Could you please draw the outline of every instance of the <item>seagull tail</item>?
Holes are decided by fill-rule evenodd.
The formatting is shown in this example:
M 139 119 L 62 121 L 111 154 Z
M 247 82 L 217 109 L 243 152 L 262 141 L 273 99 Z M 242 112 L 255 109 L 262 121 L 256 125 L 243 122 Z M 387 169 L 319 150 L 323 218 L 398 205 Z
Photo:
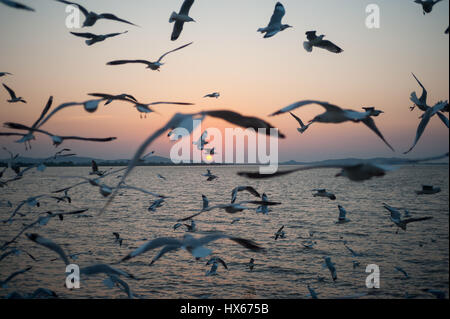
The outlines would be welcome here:
M 174 10 L 174 13 L 173 11 L 169 19 L 169 23 L 172 23 L 176 21 L 176 18 L 177 14 Z
M 312 52 L 313 48 L 313 47 L 309 41 L 305 41 L 303 44 L 304 49 L 308 52 Z

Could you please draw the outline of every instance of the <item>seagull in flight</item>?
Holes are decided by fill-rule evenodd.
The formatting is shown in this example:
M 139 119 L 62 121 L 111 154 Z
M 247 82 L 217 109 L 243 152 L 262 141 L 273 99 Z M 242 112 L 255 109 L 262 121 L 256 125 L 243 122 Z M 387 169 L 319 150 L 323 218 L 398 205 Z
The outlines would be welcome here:
M 172 13 L 169 19 L 169 23 L 174 23 L 174 26 L 173 31 L 171 37 L 171 41 L 176 41 L 179 37 L 180 36 L 184 26 L 184 23 L 189 22 L 195 22 L 195 20 L 189 16 L 189 12 L 194 2 L 194 0 L 184 0 L 181 8 L 179 12 L 180 13 L 172 12 Z
M 368 115 L 375 117 L 377 117 L 381 114 L 385 112 L 381 110 L 378 110 L 374 107 L 363 107 L 362 109 L 371 114 Z
M 302 134 L 307 130 L 312 123 L 312 122 L 307 125 L 304 125 L 303 121 L 301 119 L 291 112 L 290 111 L 291 116 L 295 118 L 299 124 L 300 126 L 300 128 L 297 128 L 298 132 Z
M 15 1 L 9 0 L 0 0 L 1 3 L 5 4 L 5 5 L 16 9 L 20 9 L 34 12 L 36 10 L 23 4 Z
M 279 238 L 283 239 L 286 238 L 286 233 L 284 231 L 285 226 L 283 225 L 275 234 L 275 240 L 277 240 Z
M 119 18 L 113 14 L 107 13 L 98 14 L 94 12 L 88 10 L 79 4 L 73 2 L 62 0 L 55 0 L 58 2 L 78 7 L 85 17 L 85 21 L 83 23 L 83 27 L 90 27 L 96 24 L 97 21 L 101 19 L 105 19 L 112 20 L 136 26 L 138 26 L 128 21 Z
M 324 40 L 325 35 L 316 36 L 316 31 L 307 31 L 306 34 L 308 41 L 305 41 L 303 45 L 305 50 L 308 52 L 312 52 L 313 51 L 313 47 L 316 47 L 321 48 L 330 51 L 330 52 L 339 54 L 340 53 L 344 51 L 339 47 L 330 41 L 328 40 Z
M 10 96 L 10 99 L 6 101 L 10 103 L 16 103 L 21 102 L 26 104 L 27 102 L 21 97 L 17 97 L 15 92 L 10 88 L 7 85 L 3 84 L 4 88 L 6 89 Z
M 124 31 L 126 32 L 118 33 L 113 33 L 102 35 L 98 35 L 91 33 L 87 33 L 69 32 L 73 35 L 79 37 L 86 38 L 89 39 L 84 42 L 89 46 L 91 46 L 96 43 L 104 41 L 109 38 L 118 36 L 126 33 L 129 31 Z
M 231 199 L 231 203 L 235 203 L 235 200 L 236 202 L 238 192 L 246 191 L 258 198 L 262 197 L 261 196 L 253 187 L 249 186 L 238 186 L 232 190 Z
M 88 95 L 101 98 L 105 100 L 106 100 L 105 106 L 110 104 L 114 101 L 127 101 L 133 103 L 140 103 L 131 95 L 127 94 L 123 93 L 125 94 L 114 95 L 101 93 L 92 93 L 88 94 Z
M 398 228 L 396 233 L 399 233 L 398 232 L 400 228 L 406 231 L 407 227 L 408 224 L 414 222 L 429 220 L 433 218 L 433 217 L 412 218 L 406 219 L 402 219 L 401 213 L 395 208 L 388 205 L 384 203 L 383 207 L 391 213 L 390 218 L 393 223 L 398 226 Z
M 92 160 L 91 167 L 92 170 L 91 171 L 89 174 L 89 175 L 93 175 L 102 176 L 107 172 L 105 171 L 100 171 L 98 167 L 98 165 L 95 160 Z
M 329 270 L 331 274 L 333 281 L 336 281 L 337 279 L 337 274 L 335 266 L 334 262 L 333 264 L 330 257 L 325 257 L 325 262 L 324 267 L 327 267 Z
M 203 176 L 208 177 L 207 181 L 211 181 L 217 178 L 218 177 L 212 174 L 210 169 L 207 169 L 207 173 L 205 174 L 203 174 Z
M 347 213 L 345 209 L 340 205 L 338 205 L 339 211 L 339 217 L 337 223 L 340 224 L 346 223 L 350 221 L 350 220 L 346 218 Z
M 206 145 L 210 143 L 206 141 L 206 139 L 208 136 L 208 132 L 206 131 L 204 131 L 198 141 L 194 141 L 193 144 L 193 145 L 197 145 L 198 150 L 202 150 L 203 152 L 205 144 Z
M 217 275 L 217 271 L 219 263 L 223 265 L 224 268 L 228 270 L 228 266 L 227 265 L 221 258 L 217 257 L 213 257 L 205 264 L 208 265 L 212 265 L 211 269 L 210 270 L 206 272 L 206 276 L 208 276 Z
M 432 12 L 434 5 L 435 5 L 443 0 L 415 0 L 414 2 L 421 5 L 423 10 L 423 14 L 425 15 Z
M 123 239 L 121 238 L 119 233 L 117 232 L 113 232 L 114 237 L 115 235 L 115 239 L 114 243 L 118 243 L 120 246 L 121 248 L 123 241 Z
M 218 99 L 220 97 L 220 93 L 218 92 L 213 92 L 215 93 L 208 94 L 203 97 L 206 98 L 214 98 Z
M 169 54 L 173 52 L 175 52 L 191 45 L 193 42 L 187 44 L 170 51 L 163 54 L 156 62 L 152 62 L 144 60 L 118 60 L 109 62 L 106 64 L 112 66 L 133 63 L 143 64 L 147 65 L 147 68 L 152 70 L 155 71 L 160 71 L 160 67 L 164 65 L 165 64 L 161 62 L 164 57 Z
M 284 6 L 279 2 L 277 2 L 274 12 L 269 23 L 267 27 L 261 28 L 260 28 L 256 31 L 265 34 L 263 38 L 268 38 L 272 37 L 278 33 L 279 32 L 283 31 L 288 28 L 292 28 L 293 27 L 287 24 L 282 24 L 282 20 L 286 12 Z
M 11 73 L 7 72 L 0 72 L 0 77 L 2 77 L 8 75 L 13 75 Z
M 189 234 L 185 234 L 182 239 L 169 238 L 165 237 L 155 239 L 150 241 L 131 252 L 120 261 L 122 262 L 127 261 L 140 255 L 150 250 L 163 247 L 161 251 L 154 257 L 150 265 L 152 265 L 166 253 L 180 249 L 188 251 L 196 258 L 203 258 L 211 254 L 213 251 L 203 246 L 220 239 L 228 239 L 246 248 L 255 252 L 263 252 L 264 249 L 251 240 L 231 236 L 221 233 L 216 233 L 197 238 L 196 238 Z
M 417 195 L 429 195 L 436 194 L 442 191 L 440 187 L 435 187 L 431 185 L 422 185 L 422 190 L 416 192 Z
M 263 204 L 256 209 L 256 213 L 261 213 L 266 215 L 270 212 L 273 211 L 264 203 L 269 203 L 269 201 L 268 197 L 266 193 L 263 193 L 263 195 L 261 197 Z
M 336 200 L 336 196 L 332 193 L 326 191 L 326 189 L 315 189 L 312 191 L 314 191 L 318 192 L 312 195 L 315 197 L 324 197 L 328 198 L 332 200 Z
M 153 202 L 149 208 L 148 207 L 148 211 L 150 211 L 155 212 L 157 208 L 159 208 L 163 206 L 163 203 L 166 201 L 162 198 L 160 199 L 159 199 Z
M 296 109 L 301 107 L 313 104 L 317 104 L 325 108 L 326 112 L 322 114 L 315 117 L 310 123 L 318 122 L 319 123 L 332 123 L 336 124 L 345 122 L 349 121 L 357 123 L 361 122 L 374 132 L 378 137 L 382 139 L 385 144 L 393 151 L 396 152 L 391 145 L 387 142 L 382 134 L 377 127 L 374 121 L 368 112 L 360 112 L 349 109 L 344 110 L 338 106 L 330 104 L 326 102 L 322 102 L 313 100 L 306 100 L 294 103 L 272 114 L 271 116 L 282 114 Z
M 69 260 L 66 254 L 62 248 L 57 244 L 52 241 L 37 234 L 32 234 L 26 233 L 26 237 L 32 241 L 49 249 L 57 253 L 67 266 L 68 265 L 70 264 Z

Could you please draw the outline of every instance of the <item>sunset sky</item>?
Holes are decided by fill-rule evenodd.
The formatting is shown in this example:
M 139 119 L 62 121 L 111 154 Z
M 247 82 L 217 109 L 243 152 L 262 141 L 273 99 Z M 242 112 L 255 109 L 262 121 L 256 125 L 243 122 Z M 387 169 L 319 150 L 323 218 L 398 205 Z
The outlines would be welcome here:
M 276 0 L 196 0 L 189 14 L 197 23 L 187 23 L 178 41 L 169 41 L 173 26 L 168 22 L 171 12 L 180 10 L 182 0 L 79 0 L 80 4 L 97 13 L 108 12 L 135 23 L 140 27 L 100 19 L 94 27 L 69 30 L 65 25 L 66 16 L 65 5 L 51 0 L 17 0 L 35 8 L 36 12 L 15 10 L 0 3 L 0 72 L 12 72 L 14 76 L 2 77 L 0 81 L 14 89 L 29 104 L 9 104 L 7 92 L 0 87 L 0 123 L 10 121 L 31 125 L 38 117 L 50 95 L 55 97 L 54 106 L 67 102 L 89 100 L 87 93 L 98 92 L 116 94 L 127 93 L 146 103 L 157 101 L 179 101 L 195 103 L 193 107 L 171 106 L 154 107 L 159 114 L 152 114 L 144 121 L 130 104 L 116 102 L 89 115 L 81 108 L 63 110 L 42 127 L 58 135 L 78 135 L 88 137 L 118 137 L 117 141 L 105 144 L 65 142 L 62 146 L 72 148 L 78 155 L 108 159 L 131 158 L 143 140 L 164 124 L 177 112 L 187 113 L 203 110 L 226 109 L 263 118 L 287 135 L 287 139 L 280 141 L 280 161 L 293 160 L 308 161 L 348 157 L 384 157 L 399 156 L 412 145 L 420 119 L 420 110 L 410 111 L 410 95 L 414 90 L 420 95 L 422 91 L 410 73 L 415 73 L 429 91 L 429 105 L 449 98 L 449 36 L 444 34 L 449 22 L 449 1 L 438 3 L 432 13 L 424 16 L 421 7 L 410 0 L 348 0 L 282 1 L 287 12 L 283 22 L 295 26 L 265 40 L 256 30 L 267 25 L 273 12 Z M 358 110 L 363 106 L 374 106 L 387 112 L 374 120 L 398 153 L 392 153 L 379 138 L 362 124 L 316 124 L 301 136 L 297 131 L 297 122 L 288 114 L 270 118 L 269 114 L 296 101 L 306 99 L 315 99 Z M 437 117 L 432 119 L 423 137 L 409 157 L 437 155 L 448 151 L 449 131 Z M 18 138 L 0 137 L 0 144 L 29 157 L 48 157 L 55 151 L 48 136 L 37 134 L 32 151 L 26 152 L 23 144 L 13 143 Z M 107 66 L 108 61 L 120 59 L 136 59 L 157 60 L 162 53 L 192 41 L 193 45 L 166 57 L 161 72 L 152 71 L 141 65 Z M 318 49 L 308 54 L 303 48 L 305 31 L 316 30 L 345 50 L 339 55 Z M 69 31 L 101 33 L 123 32 L 129 30 L 127 34 L 88 47 L 82 38 L 74 37 Z M 372 3 L 378 4 L 381 10 L 381 29 L 369 29 L 365 27 L 366 6 Z M 165 135 L 149 148 L 168 158 L 171 144 Z M 306 122 L 323 111 L 318 105 L 294 111 Z M 209 119 L 203 123 L 202 129 L 232 127 L 224 121 Z M 216 91 L 221 93 L 221 99 L 203 99 L 204 95 Z M 8 157 L 4 151 L 0 158 Z

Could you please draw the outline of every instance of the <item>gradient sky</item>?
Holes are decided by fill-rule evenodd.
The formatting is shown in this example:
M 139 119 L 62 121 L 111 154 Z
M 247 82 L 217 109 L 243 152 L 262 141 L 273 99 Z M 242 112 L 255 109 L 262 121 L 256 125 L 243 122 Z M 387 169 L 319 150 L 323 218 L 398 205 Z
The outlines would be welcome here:
M 180 8 L 182 0 L 79 0 L 79 3 L 96 12 L 109 12 L 142 26 L 138 28 L 124 24 L 103 20 L 81 32 L 106 33 L 129 30 L 128 34 L 88 47 L 82 39 L 71 35 L 65 25 L 65 5 L 51 0 L 19 0 L 37 9 L 35 13 L 12 9 L 0 4 L 0 71 L 12 72 L 14 76 L 0 79 L 27 100 L 29 104 L 7 104 L 7 91 L 0 90 L 0 122 L 12 121 L 31 125 L 39 115 L 50 95 L 55 97 L 55 105 L 70 101 L 86 101 L 88 93 L 97 92 L 117 94 L 127 92 L 143 102 L 170 100 L 196 103 L 195 107 L 160 106 L 155 108 L 160 114 L 152 114 L 144 121 L 129 104 L 115 103 L 90 115 L 79 108 L 63 110 L 43 127 L 56 134 L 95 137 L 117 136 L 118 140 L 108 144 L 65 142 L 62 146 L 72 148 L 78 155 L 102 158 L 130 158 L 144 139 L 161 126 L 176 112 L 191 112 L 206 109 L 229 109 L 248 115 L 261 116 L 289 137 L 280 141 L 280 160 L 312 161 L 332 158 L 398 156 L 412 145 L 419 120 L 419 111 L 409 112 L 409 97 L 412 91 L 422 92 L 410 73 L 415 73 L 428 89 L 430 105 L 449 98 L 449 37 L 443 33 L 449 24 L 449 1 L 438 3 L 432 13 L 424 16 L 420 7 L 411 0 L 348 0 L 282 1 L 287 12 L 283 21 L 295 27 L 266 40 L 255 30 L 268 24 L 276 0 L 196 0 L 189 15 L 198 22 L 187 24 L 180 38 L 175 42 L 170 41 L 173 24 L 167 23 L 171 12 Z M 398 150 L 395 155 L 363 124 L 317 124 L 301 136 L 296 130 L 297 123 L 289 114 L 269 119 L 267 115 L 280 108 L 302 99 L 318 99 L 356 110 L 364 106 L 374 106 L 387 112 L 375 120 L 388 141 Z M 430 123 L 424 135 L 410 157 L 434 155 L 448 151 L 449 131 L 436 116 Z M 149 71 L 143 65 L 105 66 L 106 62 L 117 59 L 140 59 L 155 60 L 164 52 L 192 41 L 194 45 L 168 56 L 160 72 Z M 314 29 L 346 50 L 340 56 L 320 49 L 310 54 L 303 49 L 304 33 Z M 55 151 L 49 138 L 38 134 L 32 151 L 25 152 L 24 145 L 15 143 L 16 138 L 1 138 L 0 144 L 26 156 L 45 157 Z M 372 3 L 379 4 L 381 11 L 381 29 L 367 29 L 365 7 Z M 323 111 L 320 106 L 311 106 L 294 112 L 306 122 Z M 170 146 L 166 138 L 161 138 L 150 148 L 162 156 L 168 157 Z M 229 127 L 224 121 L 206 120 L 202 127 Z M 223 96 L 217 100 L 202 98 L 205 94 L 220 91 Z

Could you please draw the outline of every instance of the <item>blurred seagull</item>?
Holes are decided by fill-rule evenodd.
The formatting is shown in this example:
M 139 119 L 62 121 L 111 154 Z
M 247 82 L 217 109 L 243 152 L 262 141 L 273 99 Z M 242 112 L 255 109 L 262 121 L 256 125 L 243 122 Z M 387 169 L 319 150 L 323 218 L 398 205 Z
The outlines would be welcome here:
M 308 53 L 313 51 L 313 47 L 316 47 L 324 49 L 336 54 L 343 52 L 343 50 L 339 47 L 330 41 L 328 40 L 324 40 L 325 35 L 316 36 L 316 31 L 307 31 L 306 34 L 308 41 L 305 41 L 303 45 L 305 49 Z
M 312 299 L 318 299 L 318 295 L 313 288 L 310 287 L 310 285 L 307 285 L 307 288 L 310 294 L 308 295 L 311 296 Z
M 127 261 L 150 250 L 157 249 L 155 248 L 163 247 L 161 251 L 154 257 L 150 265 L 152 265 L 167 252 L 183 249 L 191 253 L 196 258 L 203 258 L 211 254 L 211 250 L 204 247 L 206 245 L 214 241 L 221 239 L 228 239 L 250 250 L 257 252 L 262 252 L 264 249 L 252 241 L 251 240 L 235 237 L 220 233 L 217 233 L 198 238 L 196 238 L 186 233 L 182 239 L 168 238 L 157 238 L 148 242 L 122 258 L 121 262 Z
M 86 267 L 80 269 L 80 274 L 90 276 L 90 275 L 105 274 L 110 276 L 111 275 L 122 276 L 136 280 L 138 280 L 135 276 L 122 270 L 114 268 L 109 265 L 105 264 L 96 264 L 98 265 L 94 265 Z
M 300 132 L 302 134 L 307 130 L 312 123 L 312 122 L 307 125 L 304 125 L 303 121 L 301 119 L 291 112 L 290 113 L 297 121 L 300 125 L 300 128 L 297 128 L 298 132 Z
M 97 164 L 95 160 L 92 160 L 91 166 L 92 170 L 89 174 L 89 175 L 93 175 L 102 176 L 107 172 L 105 171 L 100 171 Z
M 284 231 L 285 226 L 283 225 L 275 234 L 275 240 L 277 240 L 279 238 L 283 239 L 286 238 L 286 235 Z
M 114 101 L 127 101 L 133 103 L 138 103 L 138 101 L 132 95 L 126 94 L 115 95 L 100 93 L 92 93 L 88 94 L 88 95 L 101 98 L 105 100 L 107 100 L 105 104 L 105 106 L 110 104 Z
M 157 174 L 157 176 L 158 178 L 163 180 L 167 180 L 165 177 L 159 174 Z
M 41 236 L 37 234 L 29 234 L 27 233 L 26 235 L 28 239 L 53 251 L 57 253 L 64 262 L 67 265 L 71 264 L 70 263 L 66 254 L 62 248 L 57 244 L 52 241 Z
M 427 111 L 428 107 L 427 103 L 428 93 L 426 89 L 423 85 L 415 75 L 416 74 L 412 73 L 413 76 L 418 83 L 422 89 L 422 94 L 420 98 L 417 97 L 417 93 L 412 91 L 410 99 L 414 104 L 411 108 L 410 106 L 411 111 L 412 111 L 417 107 L 424 112 Z
M 326 112 L 322 114 L 315 117 L 310 123 L 318 122 L 319 123 L 332 123 L 337 124 L 350 121 L 357 123 L 362 122 L 370 129 L 380 138 L 381 138 L 388 147 L 393 151 L 395 151 L 389 143 L 385 139 L 381 132 L 378 129 L 374 121 L 367 112 L 360 112 L 349 109 L 345 110 L 335 105 L 330 104 L 326 102 L 322 102 L 313 100 L 307 100 L 294 103 L 272 114 L 271 116 L 282 114 L 296 109 L 301 107 L 313 104 L 317 104 L 325 108 Z
M 340 224 L 349 222 L 350 220 L 346 218 L 346 214 L 347 214 L 346 210 L 340 205 L 338 206 L 339 210 L 339 217 L 337 223 Z
M 205 264 L 208 265 L 212 265 L 212 266 L 211 270 L 206 273 L 206 276 L 215 275 L 217 275 L 218 263 L 222 264 L 224 268 L 228 270 L 228 267 L 226 263 L 219 257 L 213 257 Z
M 377 111 L 375 107 L 365 107 L 361 108 L 363 109 L 367 112 L 368 112 L 370 116 L 377 117 L 381 114 L 385 112 L 384 111 L 378 110 Z
M 189 22 L 195 22 L 195 20 L 190 17 L 189 16 L 189 12 L 194 2 L 194 0 L 184 0 L 181 8 L 179 12 L 180 13 L 172 12 L 172 13 L 169 20 L 169 24 L 175 22 L 173 30 L 171 37 L 171 40 L 174 41 L 178 39 L 181 34 L 182 31 L 184 26 L 184 23 Z
M 263 203 L 268 202 L 269 202 L 268 197 L 264 192 L 263 195 L 261 197 L 263 204 L 261 206 L 260 206 L 256 209 L 256 213 L 262 213 L 266 215 L 270 212 L 273 210 L 269 209 L 268 205 L 266 205 Z
M 13 75 L 11 73 L 7 72 L 0 72 L 0 77 L 2 77 L 8 75 Z
M 235 200 L 236 202 L 238 192 L 246 191 L 253 195 L 254 196 L 260 198 L 261 196 L 253 187 L 249 186 L 238 186 L 232 190 L 231 199 L 231 203 L 235 203 Z
M 150 211 L 155 212 L 157 208 L 159 208 L 163 206 L 163 203 L 166 201 L 163 199 L 159 199 L 155 201 L 154 201 L 148 209 L 148 211 Z
M 326 191 L 326 189 L 315 189 L 312 191 L 314 191 L 318 192 L 312 195 L 315 197 L 324 197 L 328 198 L 332 200 L 336 200 L 336 196 L 332 193 Z
M 430 195 L 435 194 L 441 192 L 441 188 L 439 187 L 435 187 L 431 185 L 423 185 L 422 188 L 422 190 L 416 192 L 417 195 Z
M 390 212 L 390 219 L 398 228 L 396 232 L 397 234 L 400 228 L 406 231 L 407 227 L 408 224 L 414 222 L 429 220 L 433 218 L 433 217 L 412 218 L 406 219 L 402 219 L 401 214 L 397 209 L 390 206 L 384 203 L 383 206 L 386 209 Z
M 185 226 L 187 232 L 195 232 L 197 231 L 197 227 L 195 221 L 193 220 L 191 220 L 191 225 L 178 223 L 173 226 L 173 229 L 174 231 L 180 227 Z
M 433 9 L 434 5 L 442 1 L 443 0 L 415 0 L 414 2 L 421 5 L 423 10 L 423 14 L 431 13 Z
M 203 152 L 205 144 L 206 145 L 210 143 L 206 141 L 206 139 L 208 136 L 208 132 L 206 131 L 204 131 L 198 141 L 194 141 L 193 144 L 193 145 L 197 145 L 198 150 L 202 150 Z
M 255 265 L 255 261 L 254 258 L 251 258 L 248 264 L 247 263 L 247 267 L 251 270 L 249 271 L 253 271 Z
M 337 274 L 335 266 L 334 262 L 333 264 L 330 257 L 325 257 L 325 262 L 324 267 L 327 267 L 329 270 L 331 274 L 333 281 L 336 281 L 337 279 Z
M 159 71 L 160 71 L 160 67 L 164 65 L 165 64 L 161 62 L 163 58 L 167 55 L 171 53 L 182 49 L 194 43 L 192 42 L 175 49 L 165 53 L 155 62 L 152 62 L 144 60 L 119 60 L 108 62 L 107 65 L 112 65 L 112 66 L 116 65 L 120 65 L 132 63 L 146 64 L 148 69 Z
M 220 97 L 220 93 L 218 92 L 213 92 L 215 93 L 208 94 L 203 97 L 206 98 L 214 98 L 218 99 Z
M 267 27 L 263 28 L 260 28 L 256 31 L 265 34 L 263 38 L 269 38 L 275 35 L 279 32 L 283 31 L 288 28 L 292 28 L 292 26 L 286 24 L 282 24 L 282 20 L 286 12 L 284 6 L 279 2 L 277 2 L 274 12 L 269 23 Z
M 83 27 L 90 27 L 94 25 L 98 20 L 103 19 L 113 20 L 116 21 L 121 22 L 135 26 L 138 26 L 128 21 L 121 19 L 114 15 L 109 13 L 106 13 L 98 14 L 94 12 L 89 12 L 87 9 L 80 5 L 76 3 L 63 0 L 55 0 L 58 1 L 58 2 L 78 7 L 85 17 L 85 21 L 83 23 Z
M 84 42 L 89 46 L 91 46 L 96 43 L 104 41 L 109 38 L 118 36 L 126 33 L 129 31 L 124 31 L 126 32 L 118 33 L 114 33 L 102 35 L 98 35 L 91 33 L 85 33 L 69 32 L 73 35 L 79 37 L 86 38 L 89 39 Z
M 30 11 L 34 11 L 36 10 L 23 4 L 15 1 L 9 0 L 0 0 L 1 3 L 5 4 L 5 5 L 16 9 L 20 9 Z
M 208 177 L 207 181 L 211 181 L 217 178 L 218 177 L 212 174 L 210 169 L 207 169 L 207 173 L 205 174 L 203 174 L 203 176 Z
M 6 89 L 10 96 L 10 100 L 7 100 L 7 102 L 12 103 L 16 103 L 21 102 L 26 104 L 27 102 L 21 97 L 17 97 L 14 91 L 10 88 L 7 85 L 3 84 L 4 88 Z
M 8 286 L 7 284 L 14 278 L 19 275 L 27 272 L 32 269 L 32 267 L 28 267 L 28 268 L 21 270 L 17 271 L 13 273 L 4 280 L 5 281 L 0 280 L 0 287 L 3 288 L 7 288 Z
M 113 232 L 114 237 L 115 235 L 115 239 L 114 243 L 118 243 L 120 246 L 121 248 L 123 241 L 123 239 L 121 238 L 119 233 L 115 232 Z

